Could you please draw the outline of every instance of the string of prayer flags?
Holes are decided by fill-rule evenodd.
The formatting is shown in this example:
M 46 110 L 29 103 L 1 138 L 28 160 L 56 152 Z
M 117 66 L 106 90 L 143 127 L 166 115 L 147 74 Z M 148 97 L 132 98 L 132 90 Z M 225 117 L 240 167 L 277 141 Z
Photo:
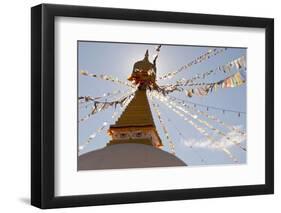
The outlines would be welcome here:
M 161 97 L 154 94 L 156 93 L 152 93 L 153 97 L 155 97 L 163 103 L 174 112 L 181 117 L 183 117 L 184 121 L 186 121 L 211 142 L 209 146 L 215 146 L 221 150 L 231 159 L 236 163 L 238 163 L 239 162 L 237 158 L 222 144 L 218 143 L 213 137 L 209 135 L 207 131 L 202 127 L 199 126 L 189 118 L 187 117 L 174 106 L 172 105 L 170 101 L 168 102 L 166 97 L 159 98 Z M 192 118 L 197 120 L 197 116 L 193 116 Z
M 178 85 L 169 85 L 167 86 L 158 86 L 156 89 L 157 91 L 163 93 L 161 94 L 166 95 L 170 93 L 175 91 L 179 91 L 180 92 L 185 90 L 181 87 L 176 86 Z
M 213 106 L 207 105 L 196 103 L 189 101 L 174 97 L 175 96 L 168 96 L 170 99 L 175 100 L 179 103 L 183 105 L 184 106 L 189 107 L 193 106 L 195 108 L 198 106 L 205 109 L 207 110 L 205 111 L 209 111 L 209 109 L 221 111 L 222 111 L 224 115 L 224 111 L 225 112 L 229 112 L 237 114 L 240 118 L 241 114 L 246 114 L 246 112 L 233 110 L 229 109 L 222 108 Z
M 217 134 L 226 138 L 226 140 L 236 145 L 245 151 L 246 151 L 244 147 L 242 147 L 238 141 L 232 139 L 226 135 L 227 134 L 223 132 L 206 121 L 199 118 L 196 114 L 192 114 L 192 113 L 169 98 L 169 96 L 168 95 L 168 99 L 172 105 L 173 106 L 186 114 L 195 120 L 196 120 L 200 123 L 206 126 L 211 130 L 215 132 Z M 195 109 L 192 111 L 198 113 L 202 115 L 202 113 L 198 110 Z
M 184 65 L 177 70 L 172 72 L 170 72 L 164 75 L 159 77 L 158 80 L 169 79 L 173 77 L 178 73 L 186 69 L 188 69 L 192 66 L 196 64 L 202 63 L 203 62 L 218 54 L 222 53 L 228 49 L 226 48 L 212 48 L 214 49 L 210 49 L 206 52 L 198 57 L 187 64 Z
M 210 85 L 206 85 L 206 86 L 195 88 L 190 89 L 186 91 L 186 95 L 189 97 L 191 97 L 195 95 L 196 96 L 206 96 L 208 94 L 211 87 Z
M 96 137 L 98 133 L 102 132 L 109 124 L 108 122 L 103 122 L 101 126 L 102 127 L 100 127 L 88 137 L 88 139 L 83 144 L 79 146 L 79 151 L 85 150 L 84 149 L 87 145 L 91 143 L 92 140 Z M 124 112 L 123 111 L 128 105 L 134 97 L 135 93 L 133 93 L 129 98 L 125 100 L 123 104 L 120 108 L 120 113 Z M 115 109 L 111 117 L 113 119 L 117 117 L 118 113 Z
M 167 96 L 168 98 L 172 100 L 177 101 L 177 103 L 182 105 L 182 106 L 197 112 L 198 113 L 219 124 L 223 126 L 225 128 L 229 130 L 234 131 L 244 136 L 246 136 L 246 133 L 235 127 L 224 122 L 218 118 L 213 115 L 211 115 L 204 111 L 198 109 L 193 103 L 189 103 L 185 101 L 175 98 L 176 97 Z M 208 108 L 212 108 L 214 107 L 209 106 L 206 108 L 208 112 Z M 231 110 L 225 110 L 224 108 L 224 111 L 226 111 L 235 112 Z M 235 110 L 236 113 L 244 113 L 242 112 L 236 112 Z M 218 109 L 219 108 L 214 108 L 216 109 Z M 220 110 L 222 110 L 221 108 Z
M 170 147 L 171 154 L 175 155 L 176 154 L 175 152 L 175 148 L 174 143 L 173 143 L 166 127 L 164 123 L 164 121 L 161 116 L 161 114 L 156 104 L 153 101 L 152 106 L 153 104 L 153 108 L 155 111 L 159 120 L 161 126 L 163 130 L 164 134 L 165 135 L 167 140 L 169 144 L 169 149 Z
M 232 126 L 228 125 L 214 116 L 212 116 L 203 111 L 200 110 L 194 107 L 184 105 L 187 107 L 187 108 L 192 110 L 192 111 L 197 113 L 207 118 L 220 124 L 224 127 L 230 130 L 235 130 L 233 131 L 237 132 L 245 137 L 246 135 L 245 133 L 240 131 Z M 244 151 L 246 151 L 246 148 L 241 145 L 239 141 L 233 140 L 229 137 L 225 133 L 220 130 L 216 128 L 215 128 L 207 122 L 203 120 L 201 121 L 198 119 L 201 123 L 203 123 L 211 129 L 215 131 L 218 134 L 224 137 L 229 141 L 240 148 Z
M 238 71 L 241 69 L 246 69 L 246 57 L 244 56 L 242 56 L 238 58 L 231 61 L 224 65 L 218 66 L 216 69 L 210 70 L 204 73 L 195 75 L 195 76 L 190 79 L 188 83 L 200 79 L 204 79 L 212 74 L 217 73 L 215 72 L 221 71 L 225 73 L 228 73 L 234 69 Z
M 89 71 L 84 70 L 80 70 L 80 74 L 82 75 L 91 77 L 96 78 L 103 80 L 109 81 L 120 84 L 130 87 L 135 88 L 135 85 L 131 84 L 131 82 L 127 81 L 122 81 L 116 77 L 110 76 L 111 75 L 106 75 L 102 74 L 98 75 L 87 72 Z
M 108 122 L 103 122 L 101 127 L 100 127 L 94 132 L 89 136 L 86 142 L 83 143 L 85 144 L 79 145 L 79 151 L 85 150 L 84 149 L 87 145 L 91 143 L 92 140 L 96 137 L 98 133 L 102 132 L 108 125 Z
M 83 122 L 89 119 L 92 115 L 96 114 L 96 113 L 109 108 L 110 107 L 114 106 L 116 109 L 117 105 L 123 106 L 127 101 L 129 99 L 134 95 L 134 92 L 130 94 L 122 97 L 120 99 L 113 101 L 97 101 L 93 100 L 93 104 L 92 107 L 91 112 L 84 117 L 80 119 L 80 122 Z
M 183 78 L 179 80 L 177 80 L 175 84 L 170 84 L 162 86 L 162 87 L 167 88 L 185 86 L 194 86 L 194 81 L 199 80 L 199 79 L 203 80 L 213 74 L 217 74 L 215 73 L 220 72 L 228 73 L 233 70 L 240 71 L 243 77 L 243 79 L 246 79 L 246 75 L 244 74 L 246 70 L 246 57 L 244 56 L 242 56 L 238 58 L 231 61 L 224 65 L 219 66 L 215 69 L 213 69 L 203 73 L 197 74 L 194 76 L 188 79 Z M 198 83 L 201 85 L 204 83 Z
M 235 68 L 238 70 L 244 68 L 246 69 L 246 57 L 244 56 L 242 56 L 238 58 L 233 60 L 230 62 L 224 65 L 219 67 L 220 70 L 226 73 L 231 71 L 234 67 Z
M 196 96 L 204 96 L 208 94 L 210 92 L 216 91 L 219 88 L 231 88 L 238 87 L 245 83 L 247 81 L 243 79 L 242 76 L 239 71 L 223 80 L 213 83 L 208 83 L 194 84 L 191 86 L 201 86 L 189 89 L 186 91 L 186 95 L 189 97 Z
M 80 108 L 85 108 L 92 107 L 93 101 L 96 100 L 106 99 L 114 97 L 120 94 L 123 94 L 128 95 L 132 92 L 135 92 L 136 89 L 132 89 L 128 91 L 116 90 L 118 91 L 108 92 L 105 93 L 101 96 L 96 97 L 88 96 L 81 96 L 78 98 L 80 106 Z
M 102 98 L 103 97 L 99 97 L 85 96 L 80 96 L 79 98 L 78 96 L 79 104 L 82 104 L 88 102 L 94 101 L 94 100 Z

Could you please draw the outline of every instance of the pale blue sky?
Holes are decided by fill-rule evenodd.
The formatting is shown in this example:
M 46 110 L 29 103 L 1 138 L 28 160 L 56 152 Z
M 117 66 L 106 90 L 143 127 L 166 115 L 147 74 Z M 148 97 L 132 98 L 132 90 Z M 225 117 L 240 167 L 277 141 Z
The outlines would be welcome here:
M 133 65 L 136 61 L 143 59 L 144 54 L 147 48 L 150 54 L 150 62 L 155 52 L 156 44 L 133 44 L 102 42 L 94 42 L 78 41 L 78 71 L 83 69 L 96 74 L 109 74 L 125 81 L 131 73 Z M 196 165 L 230 164 L 234 162 L 220 150 L 196 146 L 192 148 L 188 147 L 186 141 L 205 141 L 204 137 L 197 132 L 193 127 L 162 104 L 159 109 L 175 145 L 176 155 L 190 166 Z M 176 70 L 209 50 L 212 47 L 196 46 L 162 45 L 160 54 L 157 63 L 157 75 L 160 76 L 168 72 Z M 208 96 L 188 98 L 184 93 L 175 92 L 171 95 L 193 102 L 228 109 L 246 112 L 246 83 L 242 86 L 237 88 L 225 89 L 220 89 L 216 92 L 210 93 Z M 226 63 L 241 56 L 246 55 L 247 48 L 229 48 L 224 53 L 216 55 L 208 60 L 196 65 L 192 66 L 189 71 L 185 70 L 172 79 L 158 81 L 158 85 L 172 83 L 183 77 L 188 78 L 192 77 L 198 73 L 203 73 Z M 101 96 L 105 93 L 120 90 L 127 91 L 128 87 L 84 76 L 78 75 L 79 87 L 78 92 L 78 96 Z M 112 125 L 115 121 L 111 117 L 115 109 L 108 109 L 93 116 L 88 120 L 79 124 L 78 139 L 78 144 L 83 144 L 92 133 L 102 126 L 103 122 L 108 122 Z M 207 112 L 205 108 L 197 108 L 217 117 L 226 123 L 236 126 L 241 126 L 244 130 L 246 127 L 246 116 L 242 114 L 239 118 L 236 113 L 224 112 L 209 109 Z M 109 140 L 106 130 L 96 135 L 98 136 L 80 153 L 84 153 L 98 149 L 103 148 Z M 241 150 L 236 146 L 230 146 L 229 149 L 241 163 L 246 163 L 246 152 Z M 152 110 L 157 128 L 159 134 L 164 144 L 163 150 L 169 151 L 168 144 L 154 111 Z M 225 74 L 221 72 L 206 79 L 205 82 L 214 82 L 222 79 L 233 73 Z M 89 111 L 89 109 L 82 109 L 78 110 L 80 118 L 85 116 Z M 182 132 L 185 138 L 182 138 L 178 133 L 178 131 Z M 223 128 L 220 129 L 226 133 L 230 131 Z M 210 121 L 209 123 L 217 127 L 216 123 Z M 244 141 L 242 146 L 246 146 L 246 141 Z M 200 161 L 203 157 L 204 162 Z

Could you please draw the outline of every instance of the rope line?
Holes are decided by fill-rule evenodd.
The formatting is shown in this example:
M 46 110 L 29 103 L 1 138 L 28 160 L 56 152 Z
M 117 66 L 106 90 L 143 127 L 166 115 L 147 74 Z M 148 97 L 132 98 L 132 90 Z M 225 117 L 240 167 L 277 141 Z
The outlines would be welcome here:
M 244 111 L 240 111 L 229 109 L 222 108 L 208 105 L 201 104 L 190 101 L 185 100 L 180 98 L 176 98 L 176 97 L 170 95 L 169 97 L 180 100 L 180 101 L 188 103 L 194 105 L 195 107 L 198 106 L 206 108 L 207 110 L 210 109 L 218 110 L 224 112 L 230 112 L 240 114 L 238 113 L 242 114 L 246 114 L 246 112 Z
M 164 121 L 161 116 L 161 114 L 159 110 L 157 105 L 154 102 L 152 98 L 151 97 L 152 103 L 153 109 L 154 109 L 157 115 L 159 121 L 164 133 L 169 144 L 169 146 L 171 154 L 176 155 L 175 150 L 175 146 L 171 139 L 171 138 L 166 127 L 164 123 Z
M 180 72 L 182 72 L 184 70 L 188 69 L 192 66 L 196 64 L 200 63 L 211 58 L 216 55 L 221 53 L 227 50 L 227 48 L 212 48 L 214 49 L 210 49 L 205 53 L 201 55 L 200 56 L 179 68 L 178 70 L 170 72 L 164 75 L 159 77 L 158 80 L 169 79 L 173 77 Z

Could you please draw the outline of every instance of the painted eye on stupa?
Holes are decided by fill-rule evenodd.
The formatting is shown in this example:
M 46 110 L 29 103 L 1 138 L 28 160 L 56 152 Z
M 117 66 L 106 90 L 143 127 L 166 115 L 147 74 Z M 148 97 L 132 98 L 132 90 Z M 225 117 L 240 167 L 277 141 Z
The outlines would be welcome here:
M 121 133 L 120 136 L 122 138 L 126 137 L 128 135 L 125 133 Z
M 141 132 L 137 132 L 136 135 L 136 137 L 141 137 L 142 135 L 142 133 Z

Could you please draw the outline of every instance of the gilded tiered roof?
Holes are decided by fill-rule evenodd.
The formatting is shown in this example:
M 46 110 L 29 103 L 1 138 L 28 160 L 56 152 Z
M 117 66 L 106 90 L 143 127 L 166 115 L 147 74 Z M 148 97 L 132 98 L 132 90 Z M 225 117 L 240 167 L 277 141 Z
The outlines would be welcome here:
M 130 103 L 119 118 L 114 125 L 110 126 L 113 127 L 142 127 L 155 127 L 155 126 L 150 108 L 146 93 L 146 90 L 137 90 L 134 97 Z

